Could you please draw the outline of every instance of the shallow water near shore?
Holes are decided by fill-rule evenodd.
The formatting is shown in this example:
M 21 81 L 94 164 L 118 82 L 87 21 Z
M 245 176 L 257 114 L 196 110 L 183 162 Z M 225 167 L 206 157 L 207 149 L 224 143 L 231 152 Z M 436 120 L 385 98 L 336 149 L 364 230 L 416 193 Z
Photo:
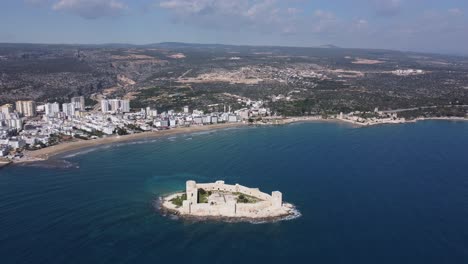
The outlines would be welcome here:
M 9 166 L 0 170 L 0 263 L 168 263 L 173 262 L 202 263 L 280 263 L 302 261 L 309 263 L 468 263 L 468 122 L 426 121 L 408 124 L 358 128 L 338 123 L 307 123 L 273 127 L 246 127 L 205 133 L 183 134 L 141 143 L 116 144 L 81 152 L 77 155 L 67 154 L 64 163 L 73 165 L 58 168 L 45 166 Z M 259 188 L 266 192 L 282 190 L 284 200 L 297 206 L 302 216 L 292 220 L 263 224 L 186 221 L 162 216 L 154 207 L 155 200 L 162 195 L 183 189 L 188 178 L 204 183 L 219 180 Z

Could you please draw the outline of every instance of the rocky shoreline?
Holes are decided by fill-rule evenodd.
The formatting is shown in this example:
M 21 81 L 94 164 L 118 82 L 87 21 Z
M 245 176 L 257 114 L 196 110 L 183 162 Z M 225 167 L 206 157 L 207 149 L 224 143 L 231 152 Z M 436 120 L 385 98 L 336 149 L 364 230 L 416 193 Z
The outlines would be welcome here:
M 182 214 L 179 210 L 171 208 L 164 206 L 164 202 L 167 201 L 167 198 L 179 193 L 173 193 L 168 195 L 160 197 L 154 201 L 154 207 L 161 215 L 172 218 L 175 220 L 180 220 L 194 222 L 215 222 L 238 223 L 250 223 L 254 224 L 273 223 L 281 221 L 293 220 L 302 216 L 301 214 L 293 204 L 287 203 L 283 204 L 291 209 L 285 214 L 268 217 L 247 217 L 225 216 L 216 216 L 208 215 L 202 216 Z
M 302 215 L 293 204 L 283 202 L 280 210 L 271 212 L 267 215 L 263 214 L 251 213 L 251 215 L 240 214 L 236 215 L 227 215 L 216 211 L 200 213 L 186 213 L 181 206 L 177 206 L 171 201 L 175 198 L 187 193 L 183 191 L 179 191 L 161 196 L 153 202 L 156 210 L 164 216 L 168 216 L 177 219 L 199 222 L 200 221 L 210 221 L 234 223 L 246 222 L 251 223 L 269 223 L 287 220 L 291 220 L 299 217 Z

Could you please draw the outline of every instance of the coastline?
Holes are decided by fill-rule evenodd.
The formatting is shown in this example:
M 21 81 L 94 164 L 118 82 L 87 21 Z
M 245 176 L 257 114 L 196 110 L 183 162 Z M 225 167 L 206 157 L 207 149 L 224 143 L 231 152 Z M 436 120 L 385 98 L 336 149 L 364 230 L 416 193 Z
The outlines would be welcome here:
M 247 123 L 240 122 L 238 123 L 226 123 L 210 125 L 200 126 L 181 127 L 167 130 L 146 132 L 121 136 L 112 135 L 108 137 L 91 140 L 83 140 L 63 143 L 53 146 L 33 151 L 24 151 L 25 157 L 20 160 L 14 160 L 8 163 L 1 163 L 0 168 L 4 167 L 10 164 L 18 164 L 45 161 L 59 155 L 84 149 L 110 144 L 157 138 L 161 137 L 174 135 L 218 130 L 222 129 L 249 126 Z M 362 123 L 347 119 L 331 118 L 323 118 L 315 116 L 308 116 L 304 117 L 287 117 L 283 119 L 277 119 L 275 123 L 257 124 L 253 124 L 254 126 L 271 125 L 286 125 L 295 123 L 316 122 L 325 122 L 346 124 L 356 127 L 367 127 L 379 125 L 390 125 L 412 123 L 435 120 L 446 121 L 468 121 L 468 118 L 450 117 L 441 117 L 419 118 L 411 120 L 388 122 L 372 122 Z
M 0 169 L 5 167 L 11 164 L 13 162 L 9 161 L 0 161 Z
M 92 140 L 83 140 L 70 142 L 66 142 L 56 145 L 32 151 L 24 151 L 25 157 L 19 160 L 13 160 L 8 164 L 21 164 L 45 161 L 60 155 L 77 151 L 109 144 L 120 143 L 157 138 L 167 136 L 182 134 L 187 134 L 199 132 L 212 131 L 230 128 L 250 126 L 248 123 L 239 122 L 237 123 L 225 123 L 201 126 L 180 127 L 172 129 L 157 131 L 145 132 L 134 134 L 119 136 L 115 135 L 103 138 L 100 138 Z M 262 125 L 284 125 L 302 122 L 325 122 L 350 123 L 335 119 L 328 119 L 312 117 L 289 117 L 282 119 L 278 123 L 258 124 L 253 124 L 253 126 Z
M 313 117 L 289 117 L 283 120 L 279 125 L 284 124 L 298 123 L 305 122 L 328 122 L 349 124 L 354 125 L 357 127 L 364 127 L 380 125 L 394 125 L 411 123 L 415 123 L 421 121 L 468 121 L 468 118 L 456 117 L 422 117 L 409 120 L 397 120 L 393 121 L 373 122 L 367 122 L 363 123 L 348 119 L 332 118 L 327 119 L 323 118 Z
M 338 123 L 352 125 L 356 125 L 354 126 L 359 127 L 363 126 L 362 124 L 349 120 L 350 122 L 347 120 L 338 119 L 334 118 L 327 118 L 309 117 L 305 116 L 307 117 L 289 117 L 280 121 L 282 122 L 277 124 L 278 125 L 284 125 L 296 123 L 313 122 L 317 122 Z
M 178 128 L 160 131 L 145 132 L 121 136 L 112 136 L 91 140 L 87 140 L 67 142 L 33 151 L 26 151 L 24 152 L 27 159 L 23 160 L 16 160 L 12 162 L 16 164 L 33 162 L 44 161 L 62 154 L 79 150 L 109 144 L 156 138 L 180 134 L 192 133 L 215 130 L 245 126 L 248 124 L 240 123 L 222 123 L 224 124 L 219 124 L 204 126 L 195 126 Z

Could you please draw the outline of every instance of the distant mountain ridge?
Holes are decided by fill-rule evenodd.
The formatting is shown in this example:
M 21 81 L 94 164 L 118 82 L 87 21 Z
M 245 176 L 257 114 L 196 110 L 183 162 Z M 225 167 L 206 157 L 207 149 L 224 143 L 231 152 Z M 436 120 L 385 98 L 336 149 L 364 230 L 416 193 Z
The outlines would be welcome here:
M 214 47 L 218 48 L 223 47 L 259 47 L 282 48 L 320 48 L 337 49 L 341 48 L 341 47 L 331 44 L 326 44 L 318 46 L 303 47 L 297 46 L 283 46 L 275 45 L 271 46 L 267 45 L 242 45 L 220 44 L 216 44 L 196 43 L 174 42 L 163 42 L 159 43 L 156 43 L 144 45 L 140 45 L 143 46 L 155 46 L 173 48 L 178 47 L 176 48 L 180 48 L 209 47 Z
M 318 46 L 320 48 L 326 48 L 333 49 L 337 49 L 341 48 L 341 47 L 331 44 L 327 44 Z

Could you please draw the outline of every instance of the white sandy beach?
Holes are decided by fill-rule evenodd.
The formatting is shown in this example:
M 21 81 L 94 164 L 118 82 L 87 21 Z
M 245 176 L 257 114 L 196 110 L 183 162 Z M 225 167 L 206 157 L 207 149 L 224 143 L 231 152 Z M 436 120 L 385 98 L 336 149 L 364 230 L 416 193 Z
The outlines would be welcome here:
M 218 124 L 206 126 L 195 126 L 178 128 L 153 132 L 146 132 L 121 136 L 112 136 L 91 140 L 84 140 L 61 143 L 57 145 L 33 151 L 24 151 L 25 158 L 20 160 L 14 160 L 15 163 L 29 162 L 45 160 L 57 155 L 86 148 L 115 143 L 154 138 L 179 134 L 191 133 L 205 131 L 222 129 L 236 127 L 245 126 L 245 123 L 226 123 L 222 124 Z

